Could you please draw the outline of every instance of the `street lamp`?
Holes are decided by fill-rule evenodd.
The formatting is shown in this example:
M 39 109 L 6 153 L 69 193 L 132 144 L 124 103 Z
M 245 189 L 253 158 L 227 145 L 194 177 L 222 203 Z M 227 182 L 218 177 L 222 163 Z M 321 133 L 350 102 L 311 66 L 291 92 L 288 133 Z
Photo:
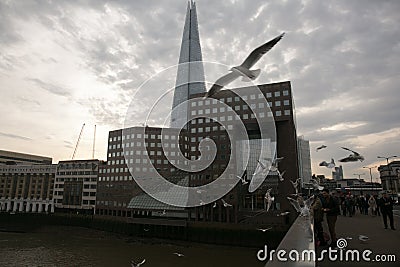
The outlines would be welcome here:
M 386 157 L 382 156 L 377 156 L 377 158 L 384 159 L 386 159 L 387 162 L 388 174 L 389 179 L 390 183 L 390 189 L 392 195 L 393 193 L 393 186 L 392 182 L 391 171 L 389 165 L 389 159 L 393 158 L 397 158 L 398 157 L 397 155 L 393 155 L 393 156 Z
M 360 173 L 362 174 L 352 174 L 358 176 L 359 183 L 360 183 L 360 188 L 361 186 L 361 181 L 359 180 L 361 180 L 360 176 L 361 178 L 361 175 L 365 175 L 365 173 Z
M 372 170 L 371 172 L 372 169 L 377 167 L 378 166 L 369 167 L 365 166 L 361 167 L 364 168 L 369 169 L 370 173 L 371 185 L 372 188 L 374 188 L 374 186 L 372 182 Z

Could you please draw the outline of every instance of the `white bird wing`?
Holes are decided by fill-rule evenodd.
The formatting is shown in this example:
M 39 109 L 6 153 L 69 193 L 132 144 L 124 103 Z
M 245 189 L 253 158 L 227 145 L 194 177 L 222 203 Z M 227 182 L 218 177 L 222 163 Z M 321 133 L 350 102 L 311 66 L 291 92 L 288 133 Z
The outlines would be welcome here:
M 350 149 L 345 147 L 340 147 L 343 149 L 351 152 L 355 154 L 356 155 L 361 155 L 359 153 Z
M 233 71 L 217 79 L 208 92 L 207 92 L 205 97 L 209 97 L 215 94 L 219 91 L 225 86 L 233 81 L 240 76 L 237 72 L 233 72 Z
M 323 161 L 319 163 L 319 166 L 326 166 L 329 164 L 325 161 Z
M 282 34 L 278 36 L 264 44 L 253 50 L 240 66 L 249 69 L 266 53 L 281 40 L 284 35 L 284 33 L 282 33 Z
M 298 213 L 299 211 L 300 213 L 301 209 L 300 206 L 298 202 L 298 201 L 295 200 L 289 197 L 287 197 L 287 198 L 292 205 Z

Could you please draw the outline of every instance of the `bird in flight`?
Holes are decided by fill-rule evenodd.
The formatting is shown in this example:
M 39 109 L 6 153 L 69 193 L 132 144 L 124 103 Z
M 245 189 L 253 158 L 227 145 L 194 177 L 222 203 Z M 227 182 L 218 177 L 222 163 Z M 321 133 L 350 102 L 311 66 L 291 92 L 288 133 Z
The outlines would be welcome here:
M 207 93 L 206 92 L 205 98 L 210 97 L 220 91 L 223 87 L 232 82 L 239 77 L 242 76 L 245 81 L 249 79 L 252 80 L 256 79 L 259 75 L 261 71 L 260 69 L 251 70 L 250 68 L 259 61 L 261 57 L 274 47 L 282 38 L 284 36 L 284 32 L 278 36 L 257 48 L 252 51 L 249 55 L 243 62 L 240 66 L 232 67 L 230 70 L 231 72 L 221 77 L 215 82 Z
M 245 180 L 245 177 L 243 177 L 237 176 L 237 179 L 238 177 L 241 181 L 243 185 L 248 184 L 248 181 Z
M 315 189 L 320 191 L 324 189 L 324 187 L 319 185 L 318 181 L 312 178 L 311 180 L 310 178 L 310 181 L 312 184 L 314 188 Z
M 216 208 L 217 206 L 216 202 L 214 202 L 213 208 Z
M 257 230 L 264 232 L 265 232 L 272 229 L 272 227 L 267 227 L 269 228 L 258 228 Z
M 265 197 L 264 197 L 267 204 L 267 208 L 266 211 L 268 212 L 271 206 L 274 201 L 274 197 L 273 197 L 270 195 L 271 189 L 272 188 L 268 189 L 266 193 L 265 192 Z
M 183 257 L 185 255 L 177 252 L 174 252 L 176 253 L 172 253 L 179 257 Z
M 278 216 L 285 216 L 291 213 L 287 211 L 285 212 L 283 212 L 277 215 Z
M 369 239 L 369 237 L 364 235 L 359 235 L 359 240 L 364 243 L 365 241 L 366 243 Z
M 301 185 L 301 182 L 302 178 L 299 178 L 295 180 L 297 181 L 293 182 L 291 179 L 290 181 L 292 184 L 295 190 L 295 193 L 297 196 L 298 192 L 299 185 Z
M 224 207 L 232 207 L 232 205 L 228 203 L 223 199 L 221 199 L 222 202 Z
M 318 151 L 327 147 L 326 145 L 322 145 L 316 148 L 316 152 L 318 152 Z
M 335 163 L 333 158 L 332 157 L 331 162 L 321 161 L 323 162 L 319 163 L 319 166 L 324 166 L 328 168 L 332 168 L 335 167 Z
M 354 162 L 359 160 L 360 162 L 364 161 L 364 157 L 360 154 L 357 152 L 352 150 L 345 147 L 340 147 L 343 149 L 351 152 L 354 154 L 351 154 L 347 157 L 343 158 L 338 161 L 343 162 Z
M 146 261 L 144 258 L 142 261 L 138 263 L 134 263 L 133 259 L 131 262 L 131 267 L 138 267 L 144 264 Z

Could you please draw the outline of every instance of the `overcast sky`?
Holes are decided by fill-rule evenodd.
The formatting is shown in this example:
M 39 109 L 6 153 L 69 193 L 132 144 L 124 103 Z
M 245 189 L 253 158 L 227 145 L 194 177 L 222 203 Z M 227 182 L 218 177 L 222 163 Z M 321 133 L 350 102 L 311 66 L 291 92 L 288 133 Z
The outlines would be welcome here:
M 0 149 L 36 154 L 53 157 L 54 161 L 70 159 L 82 125 L 86 123 L 76 158 L 91 158 L 94 125 L 97 124 L 96 158 L 106 159 L 108 130 L 122 128 L 126 110 L 136 90 L 143 82 L 164 69 L 177 64 L 178 60 L 187 2 L 174 0 L 160 1 L 109 1 L 16 1 L 0 0 L 0 96 L 2 100 L 0 107 Z M 400 155 L 400 57 L 400 1 L 369 1 L 365 0 L 341 1 L 308 0 L 304 1 L 225 1 L 197 0 L 197 8 L 203 61 L 216 62 L 232 66 L 240 64 L 249 51 L 285 31 L 284 39 L 254 66 L 263 70 L 256 83 L 291 81 L 297 116 L 297 132 L 310 141 L 313 173 L 331 175 L 330 170 L 317 166 L 320 161 L 340 158 L 349 155 L 340 146 L 352 148 L 365 156 L 364 163 L 346 163 L 344 167 L 345 177 L 354 177 L 353 173 L 364 173 L 369 181 L 369 172 L 361 166 L 374 166 L 385 162 L 376 159 L 378 155 Z M 317 153 L 314 148 L 324 143 L 328 148 Z M 375 169 L 374 178 L 379 175 Z

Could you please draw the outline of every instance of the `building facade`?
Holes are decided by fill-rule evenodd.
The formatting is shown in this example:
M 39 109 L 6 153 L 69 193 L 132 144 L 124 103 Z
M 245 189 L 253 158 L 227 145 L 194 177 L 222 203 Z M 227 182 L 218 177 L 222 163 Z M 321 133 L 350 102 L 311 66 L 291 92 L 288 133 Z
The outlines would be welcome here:
M 312 175 L 311 167 L 311 163 L 310 148 L 309 141 L 304 139 L 304 137 L 298 137 L 298 144 L 299 171 L 299 175 L 302 179 L 302 183 L 309 183 L 311 179 Z
M 22 164 L 26 165 L 35 164 L 52 164 L 52 158 L 22 153 L 15 152 L 11 151 L 0 150 L 0 165 L 11 165 Z
M 380 171 L 380 176 L 381 182 L 383 189 L 384 190 L 388 191 L 394 195 L 396 195 L 400 193 L 400 161 L 393 161 L 386 165 L 380 165 L 378 168 L 379 173 Z
M 142 127 L 131 127 L 133 128 L 121 129 L 109 132 L 107 158 L 107 164 L 101 167 L 98 182 L 98 193 L 96 214 L 106 216 L 112 216 L 133 217 L 134 215 L 141 216 L 150 216 L 155 215 L 167 208 L 154 199 L 146 195 L 140 187 L 135 181 L 132 174 L 136 177 L 145 178 L 152 175 L 156 172 L 174 183 L 179 183 L 186 175 L 182 172 L 178 172 L 172 164 L 179 164 L 176 150 L 180 149 L 185 157 L 188 157 L 189 142 L 189 138 L 186 131 L 172 128 Z M 141 203 L 137 203 L 130 201 L 134 198 Z M 166 147 L 164 151 L 162 144 Z
M 96 159 L 92 160 L 73 160 L 61 161 L 58 163 L 55 177 L 54 190 L 54 196 L 55 208 L 59 211 L 69 212 L 71 211 L 89 214 L 93 214 L 95 211 L 97 186 L 97 182 L 99 175 L 99 170 L 104 163 L 105 162 Z
M 337 181 L 343 180 L 344 176 L 343 175 L 343 168 L 341 164 L 339 167 L 335 167 L 335 169 L 332 173 L 332 179 L 336 180 Z
M 56 170 L 56 165 L 52 164 L 48 165 L 44 164 L 42 165 L 37 164 L 33 165 L 0 165 L 0 210 L 8 212 L 54 212 L 53 190 Z

